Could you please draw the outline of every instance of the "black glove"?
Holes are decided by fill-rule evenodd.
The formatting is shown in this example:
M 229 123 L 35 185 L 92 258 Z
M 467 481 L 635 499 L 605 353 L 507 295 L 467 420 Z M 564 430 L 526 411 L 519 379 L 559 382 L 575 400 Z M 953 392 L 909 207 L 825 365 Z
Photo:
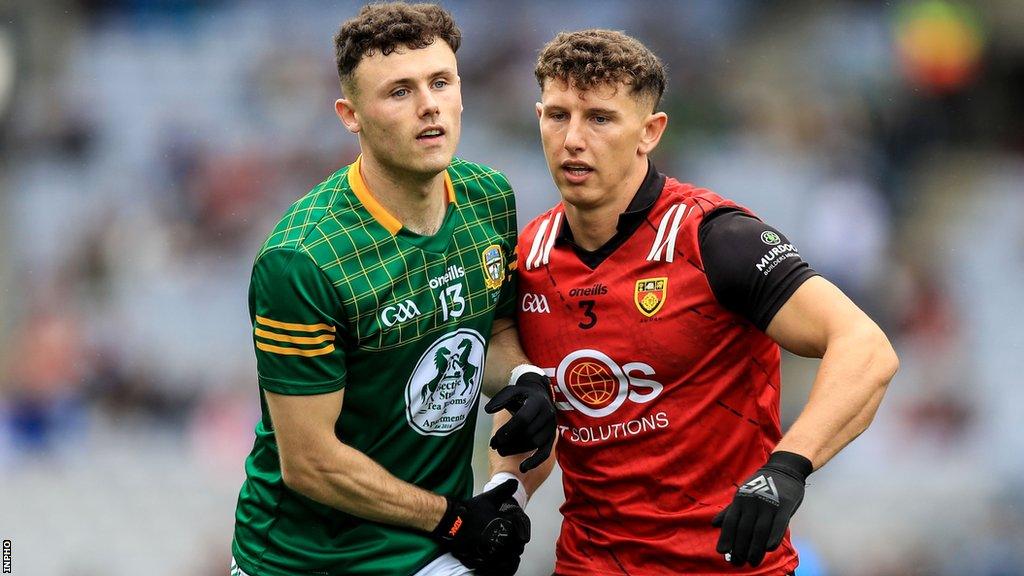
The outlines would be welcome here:
M 731 503 L 711 520 L 713 526 L 722 528 L 716 549 L 718 553 L 729 555 L 728 559 L 734 566 L 741 566 L 746 562 L 755 567 L 761 563 L 767 551 L 773 551 L 780 545 L 791 518 L 803 500 L 806 478 L 813 470 L 812 464 L 807 458 L 795 453 L 780 451 L 772 454 L 767 463 L 746 480 L 736 493 Z
M 510 479 L 497 487 L 466 500 L 455 500 L 449 497 L 445 514 L 431 535 L 467 567 L 474 570 L 479 576 L 502 576 L 514 574 L 519 565 L 520 558 L 530 537 L 530 521 L 513 497 L 517 486 L 516 480 Z
M 503 456 L 537 450 L 534 454 L 520 463 L 520 471 L 524 473 L 542 463 L 550 456 L 556 433 L 556 411 L 550 388 L 550 381 L 548 377 L 534 372 L 524 372 L 517 377 L 514 382 L 497 393 L 485 406 L 485 411 L 491 415 L 505 408 L 512 414 L 511 419 L 494 433 L 489 445 Z

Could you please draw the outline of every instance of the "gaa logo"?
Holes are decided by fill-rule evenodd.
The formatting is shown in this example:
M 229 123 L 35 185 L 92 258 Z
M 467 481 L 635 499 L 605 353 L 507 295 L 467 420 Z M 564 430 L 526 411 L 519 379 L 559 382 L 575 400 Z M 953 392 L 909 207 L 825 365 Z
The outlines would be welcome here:
M 568 402 L 568 406 L 562 402 L 557 403 L 562 410 L 577 410 L 591 417 L 603 417 L 613 413 L 628 399 L 637 403 L 646 403 L 657 397 L 663 390 L 663 384 L 641 377 L 654 375 L 655 371 L 650 365 L 640 362 L 630 362 L 621 366 L 604 353 L 591 349 L 573 351 L 561 361 L 555 372 L 557 386 Z
M 421 313 L 414 301 L 408 299 L 395 305 L 384 308 L 380 314 L 381 323 L 390 328 L 397 323 L 401 323 L 421 315 Z
M 523 312 L 544 313 L 550 313 L 550 308 L 545 295 L 541 294 L 538 295 L 530 293 L 524 293 L 521 304 L 521 309 Z

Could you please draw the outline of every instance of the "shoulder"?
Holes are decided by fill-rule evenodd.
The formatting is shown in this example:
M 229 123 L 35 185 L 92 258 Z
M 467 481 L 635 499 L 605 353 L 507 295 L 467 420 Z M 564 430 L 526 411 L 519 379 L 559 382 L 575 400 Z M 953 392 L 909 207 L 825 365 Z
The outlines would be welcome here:
M 306 249 L 299 245 L 283 245 L 264 250 L 257 256 L 253 266 L 253 280 L 258 281 L 254 284 L 273 293 L 294 282 L 298 284 L 306 284 L 311 282 L 329 284 L 320 266 Z
M 740 214 L 756 221 L 757 217 L 752 211 L 732 200 L 706 188 L 668 178 L 663 193 L 648 217 L 652 224 L 662 229 L 674 228 L 689 229 L 689 235 L 695 236 L 703 234 L 709 223 L 725 214 L 732 213 Z
M 542 263 L 546 263 L 564 222 L 564 206 L 560 203 L 533 219 L 526 225 L 520 235 L 517 248 L 519 264 L 519 269 L 522 273 L 539 267 Z
M 511 195 L 512 189 L 507 177 L 500 171 L 485 165 L 475 163 L 459 158 L 454 158 L 447 170 L 452 183 L 456 190 L 463 189 L 470 196 L 481 193 L 488 194 Z
M 254 264 L 249 287 L 249 300 L 251 313 L 279 322 L 296 322 L 302 324 L 317 324 L 323 317 L 330 316 L 333 324 L 342 321 L 336 311 L 339 294 L 337 289 L 328 278 L 321 266 L 314 261 L 308 252 L 298 247 L 275 247 L 260 254 Z
M 301 249 L 328 217 L 332 213 L 337 211 L 338 206 L 348 201 L 349 192 L 348 171 L 351 167 L 347 166 L 337 171 L 293 203 L 280 218 L 261 248 L 257 260 L 266 252 L 277 249 Z
M 720 195 L 713 191 L 693 184 L 679 181 L 673 178 L 667 178 L 665 188 L 659 202 L 665 209 L 675 204 L 684 204 L 692 211 L 693 215 L 705 216 L 721 208 L 735 208 L 749 213 L 750 211 L 730 199 Z
M 550 233 L 557 233 L 557 228 L 560 228 L 562 219 L 564 218 L 564 208 L 561 202 L 537 216 L 525 225 L 520 236 L 520 242 L 531 240 L 536 236 L 548 237 Z
M 647 216 L 653 240 L 647 260 L 662 260 L 672 263 L 677 255 L 700 265 L 699 237 L 705 221 L 711 215 L 723 210 L 749 211 L 735 202 L 716 193 L 711 190 L 688 183 L 681 182 L 673 178 L 667 178 L 663 191 Z

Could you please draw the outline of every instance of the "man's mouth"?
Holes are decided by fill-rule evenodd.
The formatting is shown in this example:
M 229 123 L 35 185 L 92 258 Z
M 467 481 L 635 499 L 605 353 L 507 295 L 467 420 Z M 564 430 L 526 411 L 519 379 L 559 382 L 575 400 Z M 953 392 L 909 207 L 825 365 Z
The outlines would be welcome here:
M 570 175 L 580 177 L 584 176 L 593 171 L 593 168 L 586 164 L 581 162 L 569 161 L 562 163 L 561 168 Z
M 430 127 L 425 129 L 418 134 L 416 138 L 419 140 L 427 140 L 439 138 L 445 134 L 444 128 L 439 127 Z

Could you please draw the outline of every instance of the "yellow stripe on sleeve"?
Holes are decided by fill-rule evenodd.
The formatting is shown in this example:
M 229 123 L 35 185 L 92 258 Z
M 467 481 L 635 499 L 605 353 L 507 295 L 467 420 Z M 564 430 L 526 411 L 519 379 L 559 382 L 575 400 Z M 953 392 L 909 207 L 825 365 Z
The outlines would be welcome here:
M 280 322 L 257 315 L 256 319 L 258 323 L 268 327 L 301 332 L 316 332 L 323 331 L 336 332 L 335 327 L 324 324 L 304 324 Z
M 257 348 L 264 351 L 282 355 L 287 355 L 309 357 L 314 357 L 319 356 L 333 352 L 335 348 L 333 343 L 324 348 L 309 350 L 282 347 L 266 344 L 260 341 L 256 341 Z
M 261 337 L 272 340 L 296 344 L 320 344 L 327 341 L 333 341 L 335 337 L 334 334 L 325 334 L 314 337 L 301 337 L 284 335 L 267 331 L 257 327 L 255 330 L 255 335 Z

